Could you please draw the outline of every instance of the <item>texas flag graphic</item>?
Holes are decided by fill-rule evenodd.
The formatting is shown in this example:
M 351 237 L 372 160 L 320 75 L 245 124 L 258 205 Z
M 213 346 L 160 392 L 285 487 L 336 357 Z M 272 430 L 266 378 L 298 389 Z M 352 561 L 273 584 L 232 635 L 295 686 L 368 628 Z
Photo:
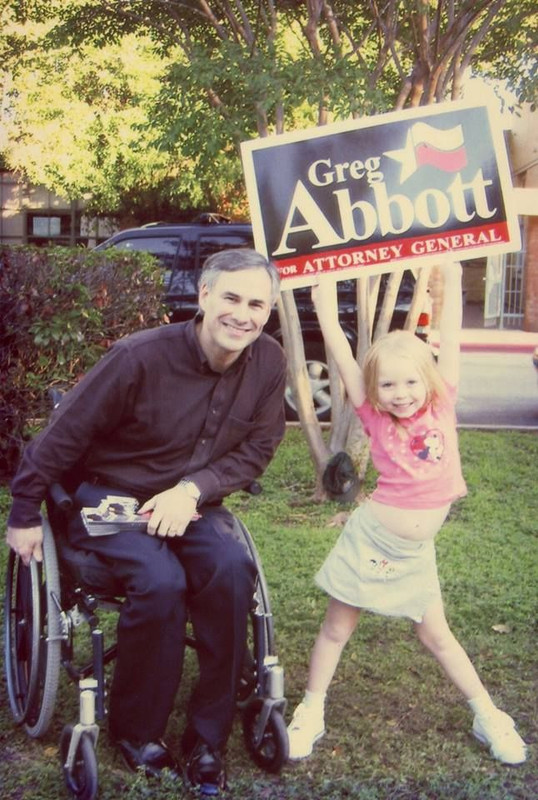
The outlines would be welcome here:
M 408 132 L 405 147 L 399 150 L 394 150 L 383 153 L 388 157 L 401 162 L 400 184 L 404 182 L 421 166 L 429 165 L 446 172 L 457 172 L 467 165 L 467 159 L 462 126 L 458 125 L 447 130 L 440 130 L 426 123 L 418 122 L 411 126 Z

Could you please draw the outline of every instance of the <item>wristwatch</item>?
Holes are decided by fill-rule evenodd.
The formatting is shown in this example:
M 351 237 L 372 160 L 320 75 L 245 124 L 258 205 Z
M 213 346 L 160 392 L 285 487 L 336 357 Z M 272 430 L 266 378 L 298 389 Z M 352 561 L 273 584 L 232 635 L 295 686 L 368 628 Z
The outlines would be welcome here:
M 184 488 L 189 496 L 197 502 L 199 500 L 201 493 L 199 489 L 196 484 L 192 481 L 188 479 L 181 479 L 178 486 Z

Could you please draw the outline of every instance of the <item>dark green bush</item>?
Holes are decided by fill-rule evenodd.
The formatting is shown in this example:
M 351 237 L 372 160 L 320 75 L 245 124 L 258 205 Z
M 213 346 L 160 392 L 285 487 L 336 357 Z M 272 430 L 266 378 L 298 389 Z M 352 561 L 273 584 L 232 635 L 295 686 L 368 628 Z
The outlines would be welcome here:
M 73 384 L 94 364 L 113 341 L 138 329 L 156 326 L 165 318 L 162 302 L 162 271 L 153 258 L 144 253 L 126 253 L 112 250 L 100 252 L 68 248 L 40 248 L 24 246 L 0 246 L 0 458 L 0 480 L 5 481 L 12 476 L 24 444 L 51 410 L 46 391 L 51 386 L 66 387 Z

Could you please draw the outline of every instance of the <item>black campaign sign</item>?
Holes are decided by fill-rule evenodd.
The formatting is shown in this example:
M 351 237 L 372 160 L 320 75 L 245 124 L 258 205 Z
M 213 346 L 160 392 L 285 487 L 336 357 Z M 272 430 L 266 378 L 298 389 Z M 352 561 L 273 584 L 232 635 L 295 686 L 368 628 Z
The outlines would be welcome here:
M 242 143 L 242 154 L 256 247 L 276 263 L 287 288 L 315 282 L 320 274 L 332 274 L 337 278 L 388 271 L 416 261 L 416 265 L 438 262 L 440 252 L 453 251 L 459 260 L 520 249 L 518 220 L 511 206 L 511 184 L 502 132 L 494 127 L 488 107 L 449 103 L 275 136 Z

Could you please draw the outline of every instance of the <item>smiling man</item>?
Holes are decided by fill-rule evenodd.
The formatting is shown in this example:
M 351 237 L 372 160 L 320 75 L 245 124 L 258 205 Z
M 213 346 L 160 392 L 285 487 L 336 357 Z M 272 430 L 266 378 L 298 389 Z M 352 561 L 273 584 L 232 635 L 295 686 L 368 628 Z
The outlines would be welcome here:
M 258 338 L 269 316 L 272 304 L 268 298 L 273 297 L 272 276 L 267 272 L 255 267 L 232 272 L 221 272 L 211 268 L 212 261 L 203 269 L 199 298 L 199 303 L 203 318 L 197 329 L 200 343 L 213 368 L 222 372 L 235 361 L 244 349 Z M 226 253 L 220 257 L 223 261 Z
M 64 398 L 46 428 L 27 448 L 11 488 L 13 500 L 6 541 L 25 563 L 42 557 L 41 503 L 52 483 L 68 481 L 80 505 L 97 506 L 105 495 L 127 493 L 141 501 L 140 513 L 150 513 L 146 533 L 131 529 L 107 536 L 89 536 L 78 512 L 69 521 L 67 535 L 71 546 L 98 556 L 103 569 L 92 576 L 93 588 L 121 592 L 126 596 L 118 624 L 118 654 L 110 695 L 109 731 L 129 767 L 155 775 L 166 767 L 176 772 L 178 763 L 162 740 L 180 681 L 185 643 L 187 604 L 198 644 L 200 675 L 189 704 L 188 721 L 182 742 L 189 782 L 216 793 L 226 784 L 222 752 L 231 729 L 246 643 L 247 622 L 254 586 L 254 565 L 231 534 L 232 518 L 221 502 L 228 494 L 245 487 L 265 470 L 285 432 L 283 398 L 287 365 L 280 345 L 262 331 L 280 289 L 276 267 L 254 250 L 226 250 L 208 258 L 200 277 L 199 314 L 191 321 L 143 331 L 118 341 L 92 370 Z

